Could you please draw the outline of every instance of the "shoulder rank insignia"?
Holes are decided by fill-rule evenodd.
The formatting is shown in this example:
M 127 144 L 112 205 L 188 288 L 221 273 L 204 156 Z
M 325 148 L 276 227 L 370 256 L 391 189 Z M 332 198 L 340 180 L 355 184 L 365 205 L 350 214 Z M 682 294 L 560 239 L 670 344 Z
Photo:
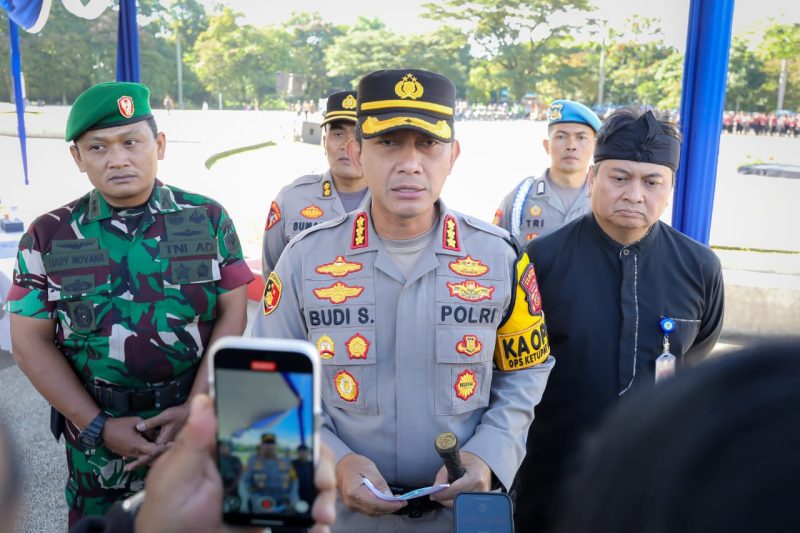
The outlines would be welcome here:
M 337 282 L 328 287 L 315 289 L 312 291 L 316 297 L 321 300 L 327 299 L 334 304 L 340 304 L 345 302 L 350 298 L 356 298 L 364 291 L 364 287 L 354 286 L 349 286 L 341 282 Z
M 414 100 L 420 98 L 424 92 L 424 88 L 420 82 L 416 78 L 413 74 L 409 73 L 400 80 L 395 86 L 395 92 L 400 98 L 404 99 L 408 98 Z
M 332 194 L 332 188 L 330 180 L 324 180 L 322 184 L 322 196 L 325 197 L 330 197 Z
M 534 267 L 534 264 L 529 264 L 524 271 L 519 283 L 525 294 L 529 306 L 529 310 L 532 315 L 538 315 L 541 311 L 541 298 Z
M 366 359 L 368 351 L 371 345 L 370 341 L 359 333 L 357 333 L 348 339 L 345 343 L 348 355 L 350 359 Z
M 473 280 L 467 280 L 459 283 L 447 282 L 446 284 L 450 292 L 450 296 L 454 296 L 465 301 L 472 302 L 476 302 L 491 299 L 495 288 L 490 286 L 483 286 Z
M 349 402 L 353 402 L 357 400 L 359 392 L 359 386 L 357 381 L 354 376 L 345 370 L 340 370 L 334 377 L 334 383 L 336 391 L 342 399 Z
M 500 225 L 502 218 L 503 214 L 502 210 L 498 209 L 497 209 L 494 216 L 492 223 L 494 225 Z
M 352 273 L 362 270 L 364 264 L 356 262 L 347 262 L 343 256 L 337 256 L 333 262 L 320 265 L 315 268 L 316 273 L 330 275 L 335 278 L 344 277 Z
M 346 98 L 342 101 L 342 108 L 350 110 L 351 109 L 355 109 L 357 106 L 357 101 L 355 97 L 351 94 L 348 94 Z
M 468 369 L 460 373 L 457 377 L 454 386 L 455 392 L 457 397 L 465 401 L 469 399 L 474 393 L 477 387 L 477 381 L 474 372 Z
M 363 248 L 368 246 L 368 218 L 366 212 L 361 212 L 354 218 L 353 225 L 351 249 Z
M 454 251 L 460 251 L 460 242 L 458 232 L 458 225 L 456 219 L 451 215 L 446 215 L 444 220 L 442 242 L 443 248 Z
M 269 275 L 264 289 L 263 298 L 263 312 L 265 316 L 268 315 L 276 309 L 280 300 L 282 292 L 282 283 L 277 273 L 273 271 Z
M 539 204 L 534 204 L 530 209 L 529 211 L 531 215 L 531 216 L 536 217 L 540 216 L 542 212 L 542 208 Z
M 279 206 L 274 200 L 271 205 L 266 224 L 265 231 L 269 230 L 273 227 L 280 221 L 281 217 L 281 212 Z
M 466 258 L 459 258 L 458 260 L 449 263 L 450 270 L 457 274 L 468 277 L 476 277 L 484 275 L 489 271 L 489 267 L 481 262 L 480 260 L 475 260 L 468 255 Z
M 330 336 L 323 335 L 316 341 L 316 345 L 321 358 L 324 359 L 330 359 L 334 357 L 335 353 L 335 349 L 334 342 Z
M 309 205 L 300 211 L 300 213 L 303 217 L 311 219 L 316 219 L 322 216 L 325 213 L 322 209 L 315 205 Z
M 466 355 L 470 357 L 481 351 L 483 346 L 477 335 L 472 334 L 470 335 L 464 335 L 462 339 L 457 342 L 456 347 L 456 352 Z
M 545 194 L 545 182 L 542 180 L 537 183 L 537 187 L 536 194 L 541 196 Z

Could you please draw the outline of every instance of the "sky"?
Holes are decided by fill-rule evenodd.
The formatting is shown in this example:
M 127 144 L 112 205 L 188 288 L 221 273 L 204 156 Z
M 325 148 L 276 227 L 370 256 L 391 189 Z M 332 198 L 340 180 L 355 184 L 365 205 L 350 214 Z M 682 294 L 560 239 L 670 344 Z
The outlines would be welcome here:
M 324 20 L 340 24 L 352 25 L 359 16 L 376 17 L 384 21 L 389 29 L 401 34 L 416 34 L 434 31 L 440 26 L 441 22 L 419 17 L 425 10 L 422 6 L 432 0 L 405 0 L 401 2 L 381 0 L 348 0 L 344 2 L 332 2 L 328 0 L 294 0 L 287 2 L 256 0 L 222 0 L 224 4 L 245 15 L 242 21 L 257 26 L 279 24 L 287 20 L 293 11 L 319 12 Z M 651 2 L 644 0 L 592 0 L 597 9 L 592 16 L 620 23 L 634 14 L 660 19 L 666 42 L 682 50 L 685 46 L 686 32 L 690 0 L 674 0 L 659 2 Z M 769 18 L 773 17 L 782 23 L 800 23 L 800 2 L 796 0 L 736 0 L 733 25 L 734 35 L 763 31 Z M 216 0 L 200 0 L 210 8 Z

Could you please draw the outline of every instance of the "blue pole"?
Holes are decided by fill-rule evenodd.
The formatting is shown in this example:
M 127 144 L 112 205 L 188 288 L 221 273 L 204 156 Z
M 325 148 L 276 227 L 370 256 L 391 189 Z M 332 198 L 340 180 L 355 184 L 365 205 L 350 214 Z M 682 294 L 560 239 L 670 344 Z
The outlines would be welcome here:
M 680 123 L 683 140 L 680 165 L 677 173 L 672 220 L 673 227 L 700 242 L 708 244 L 713 206 L 722 118 L 724 106 L 734 0 L 691 0 L 684 69 L 680 115 Z
M 24 118 L 24 112 L 25 106 L 22 91 L 21 56 L 19 42 L 19 34 L 17 24 L 9 17 L 11 67 L 14 89 L 14 95 L 17 118 L 18 135 L 20 144 L 22 159 L 25 184 L 29 185 L 26 139 L 26 132 Z
M 140 82 L 140 62 L 138 31 L 136 16 L 137 11 L 136 0 L 120 0 L 119 6 L 118 29 L 117 70 L 116 81 Z

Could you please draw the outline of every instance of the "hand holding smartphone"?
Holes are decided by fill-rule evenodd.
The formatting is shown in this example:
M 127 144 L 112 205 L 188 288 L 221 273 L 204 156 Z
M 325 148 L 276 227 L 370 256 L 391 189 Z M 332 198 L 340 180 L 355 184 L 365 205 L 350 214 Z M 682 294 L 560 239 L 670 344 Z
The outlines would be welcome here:
M 224 337 L 210 347 L 210 390 L 215 403 L 218 418 L 217 439 L 217 463 L 222 477 L 224 494 L 223 519 L 227 524 L 269 527 L 274 529 L 312 526 L 311 507 L 316 496 L 314 473 L 319 447 L 317 426 L 320 416 L 319 375 L 318 355 L 314 346 L 307 342 L 296 340 Z

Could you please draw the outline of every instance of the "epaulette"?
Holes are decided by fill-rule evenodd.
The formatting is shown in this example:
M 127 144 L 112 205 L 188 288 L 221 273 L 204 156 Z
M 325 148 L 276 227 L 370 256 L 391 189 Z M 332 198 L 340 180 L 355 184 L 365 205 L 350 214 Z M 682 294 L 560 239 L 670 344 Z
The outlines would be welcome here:
M 314 233 L 321 230 L 335 227 L 340 225 L 347 220 L 349 214 L 343 214 L 335 218 L 322 222 L 302 231 L 293 238 L 290 241 L 286 248 L 288 249 L 309 236 Z
M 290 186 L 291 187 L 308 184 L 312 184 L 320 182 L 323 178 L 323 174 L 312 174 L 310 175 L 305 175 L 298 178 L 291 183 Z
M 503 239 L 512 247 L 517 255 L 519 254 L 519 248 L 515 240 L 512 239 L 508 231 L 501 227 L 469 216 L 462 216 L 463 220 L 470 226 L 478 230 L 486 232 Z

